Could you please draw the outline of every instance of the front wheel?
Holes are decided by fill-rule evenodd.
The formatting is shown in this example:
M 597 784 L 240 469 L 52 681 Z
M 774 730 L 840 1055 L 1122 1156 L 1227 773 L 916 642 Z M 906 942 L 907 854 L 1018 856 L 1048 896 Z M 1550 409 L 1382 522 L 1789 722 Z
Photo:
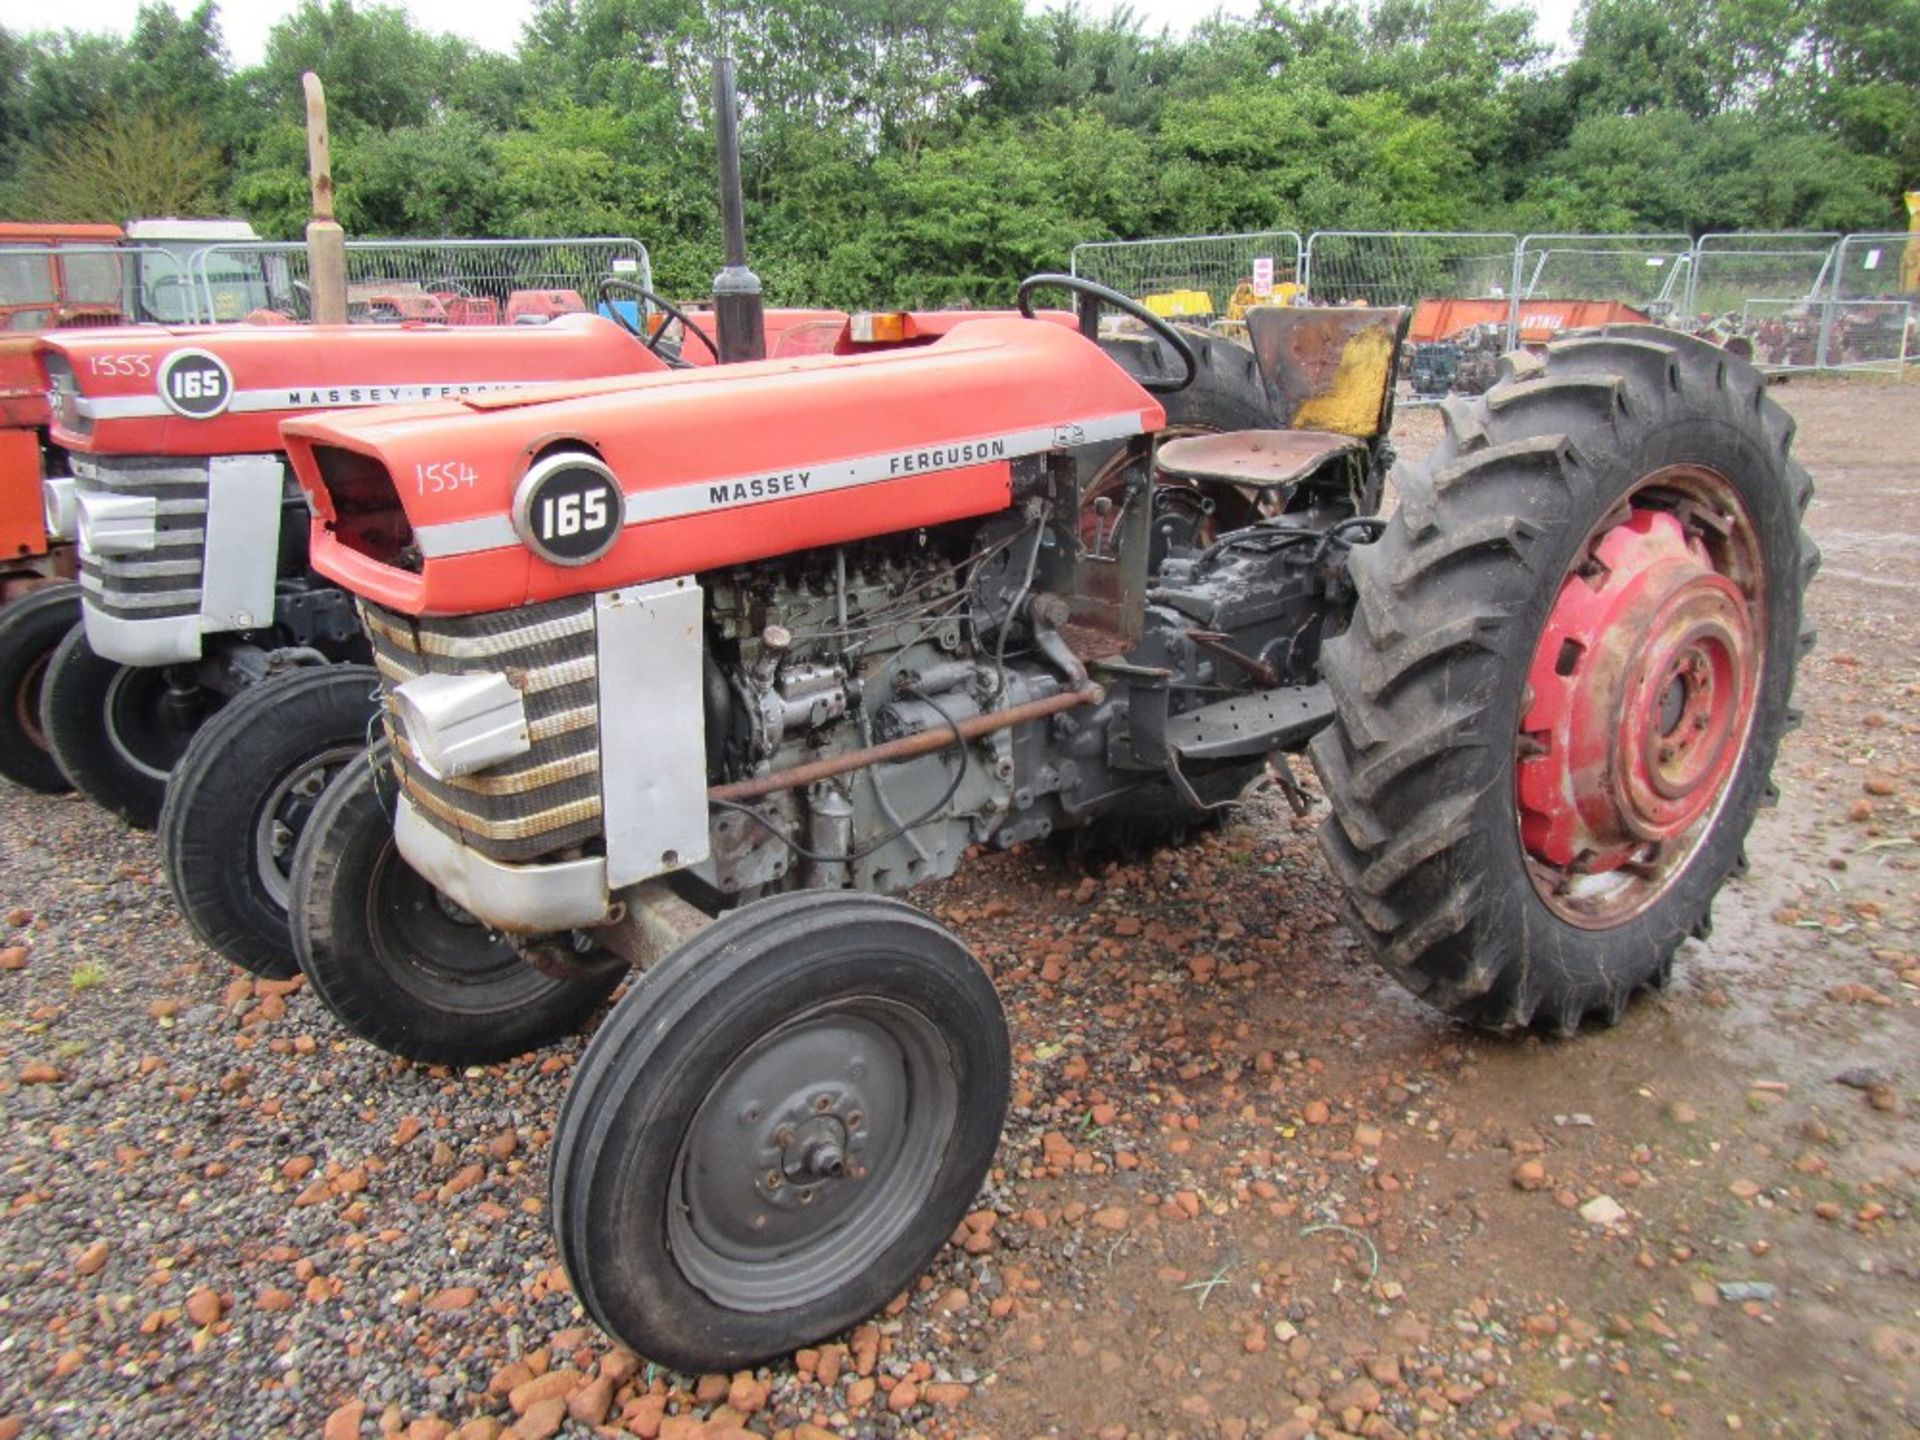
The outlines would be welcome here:
M 139 829 L 152 829 L 158 820 L 168 778 L 200 724 L 222 698 L 201 686 L 175 684 L 166 668 L 126 666 L 97 655 L 87 641 L 84 624 L 75 624 L 53 653 L 41 685 L 41 722 L 51 754 L 75 789 Z
M 1446 435 L 1426 466 L 1408 480 L 1382 539 L 1352 554 L 1357 603 L 1349 628 L 1322 651 L 1337 718 L 1311 749 L 1336 817 L 1322 829 L 1323 849 L 1348 891 L 1354 923 L 1387 970 L 1438 1008 L 1492 1029 L 1540 1023 L 1569 1034 L 1591 1013 L 1615 1020 L 1638 989 L 1664 982 L 1681 941 L 1706 932 L 1712 898 L 1735 869 L 1790 716 L 1795 664 L 1813 637 L 1803 629 L 1803 595 L 1819 557 L 1800 526 L 1812 484 L 1789 454 L 1792 426 L 1753 367 L 1709 345 L 1646 326 L 1559 341 L 1542 360 L 1520 359 L 1480 401 L 1445 403 Z
M 552 977 L 522 960 L 512 947 L 420 877 L 399 854 L 381 787 L 389 774 L 384 746 L 376 746 L 365 760 L 347 764 L 325 790 L 307 822 L 295 856 L 289 910 L 295 956 L 313 989 L 347 1029 L 385 1050 L 424 1063 L 477 1064 L 510 1058 L 558 1039 L 574 1030 L 624 977 L 624 971 L 607 965 L 566 978 Z
M 39 587 L 0 608 L 0 776 L 39 793 L 58 794 L 73 788 L 50 753 L 40 718 L 42 685 L 52 654 L 80 619 L 79 587 L 65 582 Z
M 162 862 L 173 892 L 191 927 L 214 951 L 255 974 L 277 979 L 298 973 L 287 912 L 297 841 L 328 782 L 349 763 L 364 763 L 370 725 L 377 712 L 378 674 L 369 666 L 341 665 L 298 669 L 251 686 L 197 732 L 170 778 L 158 828 Z
M 989 978 L 957 937 L 911 907 L 890 899 L 816 892 L 774 897 L 728 913 L 644 974 L 604 1023 L 581 1059 L 553 1141 L 552 1208 L 557 1240 L 576 1293 L 602 1328 L 646 1357 L 688 1371 L 732 1370 L 828 1337 L 872 1314 L 915 1281 L 970 1207 L 990 1166 L 1008 1103 L 1010 1063 L 1004 1016 Z

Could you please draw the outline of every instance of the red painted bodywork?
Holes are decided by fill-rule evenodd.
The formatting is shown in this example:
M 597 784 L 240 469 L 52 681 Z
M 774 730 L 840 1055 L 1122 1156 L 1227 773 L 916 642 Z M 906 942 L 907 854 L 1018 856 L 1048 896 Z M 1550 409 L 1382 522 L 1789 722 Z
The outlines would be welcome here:
M 479 327 L 273 326 L 126 327 L 43 336 L 43 350 L 71 367 L 82 395 L 91 400 L 158 401 L 157 379 L 163 359 L 183 347 L 208 350 L 223 358 L 232 376 L 236 404 L 212 419 L 191 419 L 168 411 L 122 418 L 94 418 L 89 428 L 77 428 L 70 417 L 56 417 L 52 436 L 68 448 L 96 453 L 183 455 L 262 453 L 280 450 L 279 423 L 291 414 L 365 405 L 382 387 L 435 385 L 457 394 L 459 386 L 568 381 L 659 372 L 666 367 L 610 319 L 578 315 L 547 325 Z M 285 402 L 253 411 L 239 408 L 239 396 L 281 391 Z
M 1542 343 L 1558 338 L 1563 332 L 1612 324 L 1649 323 L 1647 315 L 1621 302 L 1596 300 L 1534 300 L 1520 303 L 1518 339 L 1520 343 Z M 1407 336 L 1409 343 L 1422 344 L 1446 340 L 1477 325 L 1507 326 L 1511 304 L 1505 299 L 1429 299 L 1418 302 Z
M 34 352 L 37 336 L 0 336 L 0 570 L 8 570 L 18 562 L 44 556 L 48 550 L 40 493 L 41 467 L 39 432 L 47 423 L 48 409 L 45 379 Z
M 1714 570 L 1706 548 L 1670 513 L 1637 509 L 1595 545 L 1596 576 L 1573 575 L 1564 582 L 1529 669 L 1530 707 L 1519 728 L 1536 743 L 1516 771 L 1523 840 L 1530 853 L 1556 867 L 1579 865 L 1589 875 L 1624 866 L 1648 842 L 1671 840 L 1687 830 L 1717 800 L 1738 759 L 1755 700 L 1758 652 L 1739 588 Z M 1665 716 L 1661 703 L 1682 673 L 1684 704 Z
M 1162 407 L 1101 350 L 1065 325 L 964 314 L 937 323 L 947 334 L 930 343 L 857 355 L 818 354 L 576 386 L 572 393 L 475 399 L 379 412 L 291 420 L 281 428 L 286 447 L 316 513 L 310 554 L 317 571 L 389 608 L 415 614 L 469 614 L 612 588 L 995 511 L 1010 504 L 1012 463 L 1005 460 L 903 475 L 883 482 L 628 524 L 605 557 L 577 569 L 551 565 L 517 543 L 423 560 L 418 572 L 382 563 L 341 543 L 315 447 L 334 447 L 376 459 L 394 481 L 411 527 L 500 520 L 509 513 L 516 485 L 535 456 L 558 443 L 584 444 L 606 460 L 630 499 L 649 490 L 797 470 L 1106 416 L 1128 415 L 1149 431 L 1165 424 Z M 472 471 L 473 483 L 439 494 L 419 493 L 418 467 L 450 464 Z

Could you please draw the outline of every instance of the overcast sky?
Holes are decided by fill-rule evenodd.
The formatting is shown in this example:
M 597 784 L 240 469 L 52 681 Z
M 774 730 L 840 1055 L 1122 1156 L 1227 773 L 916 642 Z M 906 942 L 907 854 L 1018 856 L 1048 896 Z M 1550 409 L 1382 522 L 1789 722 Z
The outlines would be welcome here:
M 403 0 L 418 25 L 429 30 L 454 32 L 488 48 L 507 52 L 515 46 L 531 0 Z M 55 7 L 42 0 L 0 0 L 0 23 L 15 32 L 55 28 L 125 33 L 131 28 L 139 0 L 63 0 Z M 299 0 L 226 0 L 220 6 L 222 28 L 234 63 L 243 67 L 259 62 L 272 24 L 296 7 Z M 1149 30 L 1165 24 L 1182 33 L 1217 8 L 1212 0 L 1130 0 L 1133 10 L 1146 19 Z M 1540 18 L 1538 29 L 1542 38 L 1563 46 L 1568 39 L 1576 0 L 1528 0 Z M 1257 8 L 1257 0 L 1226 0 L 1221 6 L 1229 15 L 1248 15 Z M 1096 13 L 1113 7 L 1113 0 L 1083 0 L 1084 8 Z M 177 12 L 191 9 L 193 0 L 170 0 Z M 1043 8 L 1030 0 L 1030 8 Z

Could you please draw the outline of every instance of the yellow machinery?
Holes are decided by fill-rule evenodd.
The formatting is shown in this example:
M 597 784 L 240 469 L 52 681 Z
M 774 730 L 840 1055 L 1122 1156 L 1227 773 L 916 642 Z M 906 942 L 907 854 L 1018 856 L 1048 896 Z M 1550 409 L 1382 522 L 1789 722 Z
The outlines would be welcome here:
M 1905 199 L 1910 218 L 1910 230 L 1912 237 L 1905 246 L 1901 266 L 1901 290 L 1906 291 L 1920 291 L 1920 191 L 1906 192 Z
M 1209 320 L 1217 313 L 1210 293 L 1200 288 L 1157 292 L 1142 297 L 1142 302 L 1152 313 L 1165 319 Z

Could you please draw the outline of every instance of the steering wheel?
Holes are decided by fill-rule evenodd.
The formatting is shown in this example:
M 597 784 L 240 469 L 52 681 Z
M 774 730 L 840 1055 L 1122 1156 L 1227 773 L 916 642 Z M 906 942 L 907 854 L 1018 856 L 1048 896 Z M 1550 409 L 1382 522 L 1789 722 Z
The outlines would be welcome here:
M 719 363 L 717 348 L 711 338 L 676 305 L 639 284 L 614 277 L 606 277 L 599 282 L 598 298 L 615 320 L 657 358 L 665 359 L 659 352 L 665 336 L 665 326 L 648 335 L 643 326 L 628 320 L 618 304 L 614 303 L 615 297 L 638 299 L 649 307 L 658 309 L 679 322 L 684 332 L 692 335 L 704 345 L 715 362 Z
M 1055 273 L 1042 273 L 1029 276 L 1020 284 L 1017 294 L 1017 306 L 1023 317 L 1036 318 L 1031 295 L 1038 289 L 1057 288 L 1072 291 L 1083 297 L 1080 309 L 1082 331 L 1091 339 L 1096 338 L 1098 310 L 1102 306 L 1110 307 L 1141 322 L 1173 351 L 1183 365 L 1183 373 L 1176 381 L 1138 381 L 1144 389 L 1154 393 L 1173 393 L 1186 389 L 1196 379 L 1198 363 L 1191 345 L 1175 326 L 1126 295 L 1078 276 Z

